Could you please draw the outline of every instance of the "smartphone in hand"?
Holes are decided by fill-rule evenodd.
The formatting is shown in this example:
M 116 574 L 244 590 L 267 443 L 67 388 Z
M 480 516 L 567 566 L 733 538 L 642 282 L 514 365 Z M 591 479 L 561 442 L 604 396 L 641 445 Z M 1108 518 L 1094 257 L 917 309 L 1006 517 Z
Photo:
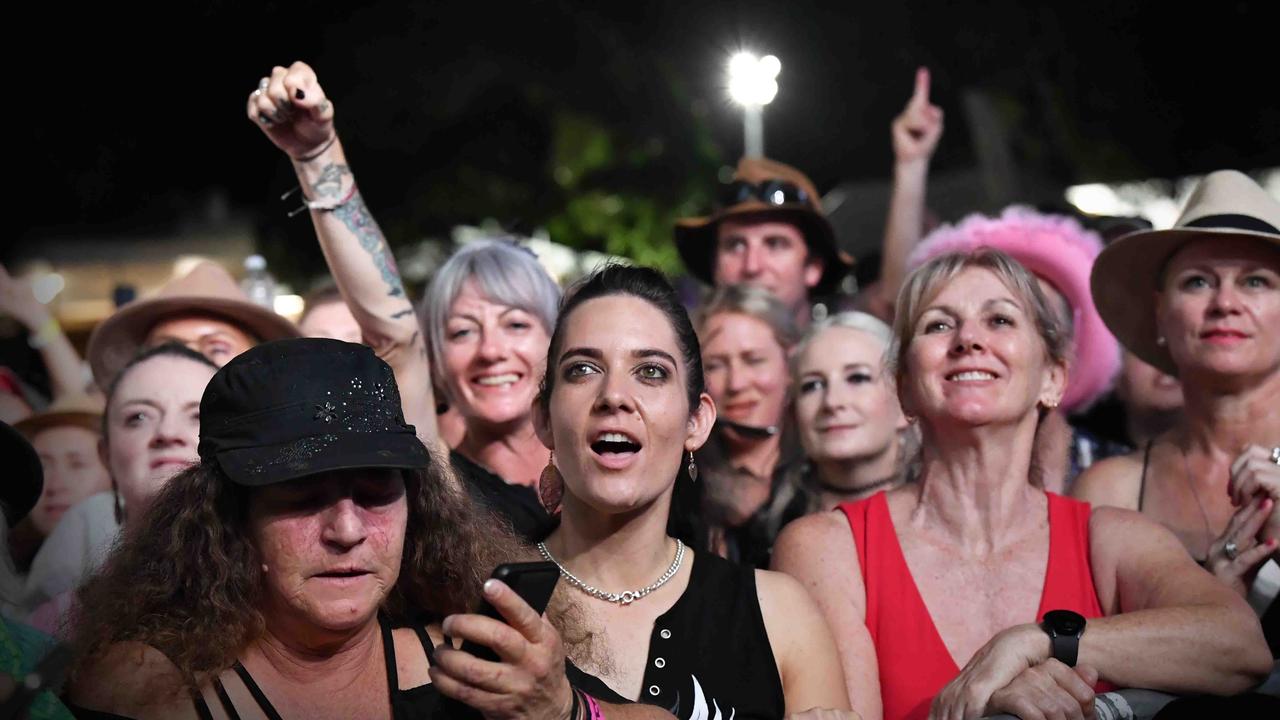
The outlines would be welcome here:
M 511 563 L 499 565 L 492 573 L 491 578 L 503 581 L 536 612 L 540 615 L 544 613 L 560 576 L 558 567 L 552 562 L 541 561 L 537 562 Z M 486 646 L 466 641 L 461 649 L 478 658 L 496 662 L 501 660 L 494 651 Z M 497 620 L 501 622 L 506 622 L 502 615 L 486 601 L 482 603 L 477 613 Z

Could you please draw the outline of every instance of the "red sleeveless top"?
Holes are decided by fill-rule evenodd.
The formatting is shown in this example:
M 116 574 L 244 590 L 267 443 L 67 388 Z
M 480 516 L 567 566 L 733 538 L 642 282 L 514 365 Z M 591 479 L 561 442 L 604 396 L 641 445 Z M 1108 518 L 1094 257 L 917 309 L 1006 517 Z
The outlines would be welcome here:
M 869 498 L 839 505 L 851 525 L 866 592 L 866 625 L 876 649 L 884 720 L 926 719 L 934 696 L 960 672 L 939 634 L 906 564 L 891 518 L 884 491 Z M 1103 616 L 1097 597 L 1089 560 L 1089 504 L 1047 492 L 1050 533 L 1049 554 L 1044 585 L 1036 618 L 1038 623 L 1049 610 L 1070 609 L 1089 619 Z

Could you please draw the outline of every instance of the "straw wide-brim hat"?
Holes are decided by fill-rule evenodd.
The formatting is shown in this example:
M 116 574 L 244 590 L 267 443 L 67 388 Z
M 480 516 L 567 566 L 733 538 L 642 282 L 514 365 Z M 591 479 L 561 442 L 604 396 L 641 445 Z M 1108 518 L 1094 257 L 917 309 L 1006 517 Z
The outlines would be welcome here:
M 288 319 L 251 301 L 228 272 L 221 266 L 212 262 L 201 262 L 185 275 L 171 280 L 152 295 L 125 305 L 97 326 L 90 337 L 87 353 L 93 375 L 100 388 L 107 388 L 116 375 L 143 346 L 146 336 L 158 321 L 170 316 L 184 314 L 206 314 L 222 317 L 261 341 L 300 337 L 300 332 Z
M 998 249 L 1018 261 L 1032 273 L 1050 283 L 1071 306 L 1074 335 L 1074 351 L 1070 367 L 1068 385 L 1061 402 L 1064 412 L 1084 410 L 1109 390 L 1120 370 L 1121 358 L 1119 345 L 1099 316 L 1089 291 L 1090 270 L 1103 245 L 1100 236 L 1084 228 L 1074 219 L 1066 216 L 1041 214 L 1027 207 L 1010 206 L 996 219 L 975 213 L 955 225 L 944 225 L 928 235 L 913 252 L 908 261 L 908 269 L 914 269 L 936 257 L 951 252 L 969 253 L 982 248 Z
M 1246 175 L 1238 171 L 1222 170 L 1207 175 L 1191 194 L 1181 215 L 1171 229 L 1134 232 L 1117 239 L 1102 252 L 1095 263 L 1091 279 L 1092 294 L 1102 319 L 1123 345 L 1137 357 L 1169 374 L 1176 375 L 1178 370 L 1166 347 L 1156 341 L 1160 334 L 1156 326 L 1156 298 L 1164 268 L 1179 248 L 1196 239 L 1222 237 L 1254 238 L 1280 248 L 1280 202 Z
M 765 222 L 779 220 L 794 224 L 804 236 L 810 251 L 823 260 L 824 272 L 813 292 L 819 296 L 834 293 L 853 266 L 855 260 L 838 246 L 833 229 L 820 207 L 820 196 L 809 178 L 795 168 L 767 158 L 744 157 L 739 162 L 731 182 L 743 181 L 756 184 L 777 180 L 791 183 L 807 195 L 808 202 L 772 205 L 756 198 L 715 210 L 711 215 L 676 220 L 675 241 L 682 260 L 691 274 L 710 285 L 714 285 L 714 261 L 717 244 L 717 226 L 726 218 Z
M 101 432 L 101 424 L 104 408 L 102 400 L 85 394 L 71 394 L 56 398 L 46 409 L 17 422 L 13 426 L 29 440 L 33 440 L 40 432 L 55 427 L 72 426 L 79 427 L 95 432 Z

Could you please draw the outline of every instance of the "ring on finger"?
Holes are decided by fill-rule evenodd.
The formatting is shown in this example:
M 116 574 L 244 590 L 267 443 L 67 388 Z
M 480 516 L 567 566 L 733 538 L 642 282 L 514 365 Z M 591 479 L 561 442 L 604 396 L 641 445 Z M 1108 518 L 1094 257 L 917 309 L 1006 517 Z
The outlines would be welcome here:
M 1270 456 L 1270 461 L 1280 466 L 1280 446 L 1276 446 L 1271 449 Z
M 1232 561 L 1236 560 L 1239 554 L 1239 545 L 1233 540 L 1228 540 L 1223 547 L 1223 551 L 1227 558 Z

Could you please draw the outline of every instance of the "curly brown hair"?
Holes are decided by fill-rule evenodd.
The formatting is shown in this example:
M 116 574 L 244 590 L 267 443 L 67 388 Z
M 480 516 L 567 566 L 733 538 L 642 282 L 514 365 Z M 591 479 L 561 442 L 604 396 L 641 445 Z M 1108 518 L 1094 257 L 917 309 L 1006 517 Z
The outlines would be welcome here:
M 174 665 L 192 690 L 231 665 L 250 643 L 263 633 L 261 560 L 248 535 L 248 513 L 252 489 L 231 482 L 215 462 L 204 462 L 170 479 L 142 517 L 132 518 L 101 570 L 80 589 L 72 624 L 77 672 L 86 669 L 116 643 L 139 642 L 162 652 Z M 480 604 L 483 580 L 496 565 L 529 556 L 510 531 L 494 531 L 503 524 L 471 500 L 440 455 L 433 450 L 428 468 L 404 472 L 408 510 L 405 545 L 398 579 L 381 608 L 395 624 L 426 623 L 452 613 L 472 611 Z

